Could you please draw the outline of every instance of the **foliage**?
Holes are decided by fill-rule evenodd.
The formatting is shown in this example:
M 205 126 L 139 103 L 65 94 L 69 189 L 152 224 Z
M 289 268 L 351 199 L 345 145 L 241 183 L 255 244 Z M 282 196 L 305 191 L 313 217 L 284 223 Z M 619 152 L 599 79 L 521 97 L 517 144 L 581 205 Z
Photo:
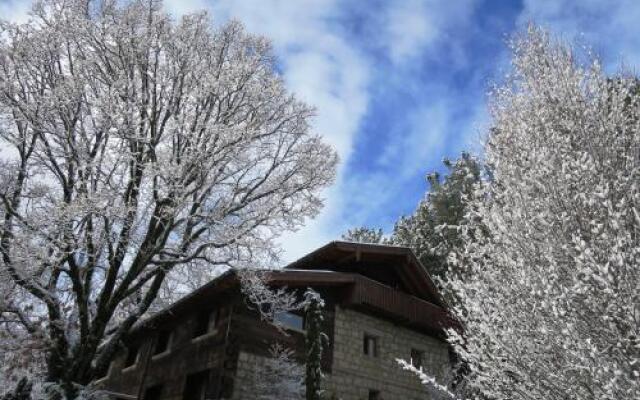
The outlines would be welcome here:
M 464 267 L 467 276 L 452 276 L 447 288 L 455 292 L 461 303 L 457 313 L 465 328 L 464 337 L 452 332 L 450 339 L 468 367 L 465 384 L 468 389 L 478 391 L 488 398 L 571 400 L 640 398 L 640 197 L 640 99 L 637 79 L 624 73 L 612 79 L 605 74 L 597 59 L 578 53 L 569 45 L 555 42 L 543 31 L 532 26 L 526 34 L 513 40 L 513 74 L 492 93 L 491 110 L 494 124 L 486 145 L 486 159 L 492 169 L 492 180 L 483 184 L 467 212 L 482 221 L 481 226 L 472 219 L 463 232 L 466 242 L 457 255 L 456 264 Z
M 329 339 L 322 331 L 324 302 L 321 298 L 319 294 L 311 289 L 307 289 L 304 296 L 306 327 L 305 345 L 306 361 L 306 373 L 305 377 L 306 395 L 306 400 L 320 400 L 322 394 L 321 385 L 322 375 L 321 361 L 324 342 Z
M 31 400 L 31 395 L 33 383 L 29 381 L 26 377 L 22 377 L 18 382 L 14 390 L 6 393 L 0 397 L 0 400 Z
M 379 244 L 384 243 L 384 239 L 382 229 L 376 229 L 368 227 L 356 227 L 358 228 L 349 229 L 346 233 L 341 236 L 342 240 L 353 242 L 362 243 L 366 243 Z
M 316 214 L 322 204 L 318 192 L 334 179 L 336 153 L 309 129 L 309 120 L 314 110 L 287 92 L 277 70 L 268 39 L 247 34 L 237 21 L 215 28 L 205 13 L 190 14 L 175 22 L 157 1 L 73 0 L 43 0 L 36 3 L 32 17 L 25 24 L 0 23 L 0 142 L 4 151 L 0 167 L 0 313 L 0 331 L 42 349 L 46 366 L 46 380 L 61 383 L 68 396 L 104 373 L 134 323 L 147 313 L 164 289 L 178 287 L 172 282 L 188 280 L 192 273 L 210 277 L 217 265 L 239 265 L 271 251 L 273 238 Z M 2 365 L 3 370 L 15 370 L 13 365 Z
M 411 247 L 432 277 L 446 280 L 446 273 L 450 266 L 447 260 L 450 253 L 462 245 L 462 238 L 460 232 L 460 225 L 464 221 L 466 202 L 472 194 L 476 185 L 480 182 L 482 168 L 479 160 L 464 152 L 455 162 L 445 159 L 443 163 L 448 171 L 443 180 L 437 172 L 431 173 L 427 177 L 430 186 L 425 198 L 421 201 L 413 214 L 407 217 L 403 217 L 396 223 L 390 242 L 396 245 Z
M 341 236 L 343 240 L 356 242 L 404 246 L 412 248 L 421 262 L 428 270 L 431 276 L 439 280 L 446 280 L 447 270 L 452 267 L 448 261 L 449 254 L 462 245 L 461 225 L 465 223 L 465 212 L 467 201 L 473 194 L 475 186 L 480 182 L 483 168 L 479 160 L 464 151 L 456 161 L 445 159 L 443 163 L 448 172 L 442 178 L 439 173 L 434 172 L 427 175 L 429 190 L 412 215 L 401 217 L 396 223 L 390 237 L 385 238 L 382 230 L 368 227 L 361 227 L 350 229 Z
M 255 386 L 255 393 L 257 393 L 257 399 L 264 400 L 298 400 L 303 396 L 304 388 L 303 390 L 304 372 L 303 367 L 294 360 L 294 352 L 280 344 L 275 344 L 270 349 L 270 356 L 262 367 L 257 370 L 254 378 Z

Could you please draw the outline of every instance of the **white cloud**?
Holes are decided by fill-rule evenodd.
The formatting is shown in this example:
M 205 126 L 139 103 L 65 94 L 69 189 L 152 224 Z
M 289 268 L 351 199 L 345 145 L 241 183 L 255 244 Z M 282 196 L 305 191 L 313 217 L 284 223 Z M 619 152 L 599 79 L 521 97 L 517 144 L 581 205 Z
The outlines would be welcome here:
M 368 89 L 375 79 L 392 79 L 381 75 L 373 59 L 368 59 L 353 42 L 340 35 L 340 31 L 334 24 L 341 16 L 341 3 L 333 0 L 290 1 L 278 0 L 256 2 L 249 0 L 223 0 L 210 5 L 215 20 L 219 21 L 234 18 L 241 20 L 250 32 L 261 34 L 271 38 L 284 67 L 284 76 L 289 88 L 301 98 L 317 107 L 317 116 L 313 126 L 337 149 L 342 161 L 336 184 L 324 193 L 326 204 L 321 214 L 297 232 L 287 234 L 280 240 L 285 250 L 285 260 L 292 260 L 330 240 L 335 239 L 350 226 L 358 224 L 380 211 L 401 190 L 404 183 L 422 171 L 429 160 L 440 155 L 446 138 L 446 127 L 450 119 L 448 106 L 445 99 L 398 117 L 398 122 L 409 129 L 395 129 L 397 136 L 389 139 L 389 147 L 381 162 L 388 165 L 381 171 L 345 177 L 345 171 L 357 134 L 367 135 L 358 129 L 371 95 Z M 438 47 L 454 54 L 453 35 L 470 21 L 474 2 L 468 1 L 446 4 L 433 0 L 412 0 L 386 3 L 381 10 L 368 10 L 368 23 L 377 22 L 378 31 L 366 40 L 377 41 L 394 65 L 406 64 Z M 188 9 L 182 0 L 174 0 L 167 3 L 170 9 L 179 9 L 183 12 Z M 413 78 L 411 73 L 407 76 L 395 76 L 401 81 Z M 201 1 L 192 0 L 196 9 Z M 343 216 L 348 208 L 349 214 L 348 220 Z M 464 62 L 459 56 L 456 62 Z
M 393 176 L 398 158 L 404 158 L 401 167 L 404 177 L 422 168 L 426 159 L 436 154 L 442 146 L 447 117 L 441 101 L 433 107 L 420 108 L 416 115 L 399 116 L 397 120 L 407 119 L 412 127 L 407 135 L 399 133 L 395 150 L 389 149 L 389 169 L 380 173 L 346 178 L 344 169 L 351 155 L 357 134 L 368 134 L 359 130 L 360 122 L 366 113 L 371 94 L 369 90 L 377 79 L 384 79 L 373 59 L 369 58 L 352 38 L 347 38 L 338 26 L 345 4 L 337 0 L 315 0 L 301 1 L 279 0 L 165 0 L 165 8 L 176 16 L 204 9 L 209 9 L 215 23 L 221 23 L 231 18 L 236 18 L 243 22 L 250 32 L 267 36 L 272 40 L 283 69 L 283 76 L 290 90 L 299 97 L 317 108 L 317 116 L 314 120 L 314 129 L 336 148 L 342 160 L 336 184 L 324 192 L 326 205 L 319 217 L 297 232 L 285 235 L 281 241 L 286 253 L 284 259 L 291 260 L 335 238 L 351 224 L 358 224 L 370 213 L 389 200 L 389 195 L 375 195 L 387 184 L 399 189 L 403 182 Z M 446 52 L 454 49 L 451 38 L 455 30 L 465 25 L 471 14 L 472 0 L 448 4 L 435 0 L 410 0 L 406 2 L 385 2 L 379 16 L 366 23 L 377 22 L 376 34 L 367 38 L 383 48 L 393 63 L 406 64 L 429 51 L 434 53 L 435 46 L 447 46 Z M 0 12 L 14 19 L 24 18 L 29 2 L 13 0 L 5 2 L 0 1 Z M 362 207 L 347 221 L 342 218 L 344 209 L 355 203 Z M 401 81 L 410 77 L 395 76 Z
M 28 14 L 31 9 L 32 2 L 28 0 L 0 0 L 0 18 L 3 19 L 14 22 L 26 22 L 28 18 Z
M 475 7 L 476 0 L 452 1 L 448 2 L 439 0 L 405 0 L 400 2 L 389 2 L 386 11 L 380 22 L 383 34 L 380 38 L 383 42 L 393 63 L 400 64 L 411 61 L 420 56 L 434 57 L 437 53 L 427 51 L 437 46 L 457 58 L 457 63 L 466 62 L 459 52 L 455 40 L 469 23 Z
M 264 35 L 270 38 L 284 68 L 284 78 L 290 90 L 303 100 L 316 107 L 317 115 L 314 121 L 314 129 L 336 148 L 342 161 L 339 170 L 336 184 L 322 195 L 326 200 L 325 208 L 319 216 L 297 232 L 286 234 L 281 240 L 287 261 L 294 259 L 334 238 L 335 233 L 332 223 L 342 206 L 345 193 L 342 188 L 345 161 L 349 158 L 360 121 L 366 111 L 369 98 L 367 87 L 369 83 L 369 65 L 363 55 L 342 37 L 338 35 L 331 25 L 339 11 L 338 3 L 332 0 L 294 1 L 229 1 L 214 2 L 212 6 L 214 20 L 236 18 L 242 21 L 250 32 Z
M 395 63 L 399 63 L 415 55 L 420 54 L 423 46 L 427 46 L 435 41 L 438 37 L 440 32 L 436 24 L 432 19 L 432 15 L 426 12 L 425 6 L 425 2 L 418 0 L 411 0 L 396 3 L 390 7 L 387 17 L 387 35 L 388 40 L 387 45 L 392 59 Z

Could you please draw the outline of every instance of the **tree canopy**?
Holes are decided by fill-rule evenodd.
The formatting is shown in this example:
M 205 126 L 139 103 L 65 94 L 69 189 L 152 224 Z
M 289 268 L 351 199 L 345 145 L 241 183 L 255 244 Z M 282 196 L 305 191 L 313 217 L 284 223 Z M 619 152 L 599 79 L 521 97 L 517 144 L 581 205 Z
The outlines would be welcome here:
M 451 332 L 451 339 L 467 366 L 466 387 L 489 398 L 532 399 L 616 399 L 640 397 L 640 267 L 640 185 L 640 101 L 637 78 L 623 73 L 612 79 L 604 71 L 598 60 L 579 52 L 567 44 L 555 41 L 544 31 L 533 27 L 513 41 L 513 70 L 506 81 L 493 91 L 491 106 L 493 126 L 484 149 L 493 179 L 482 183 L 467 211 L 476 218 L 463 227 L 463 245 L 457 252 L 456 262 L 466 274 L 448 277 L 447 286 L 461 302 L 456 312 L 464 327 L 464 336 Z
M 277 71 L 269 40 L 246 33 L 241 23 L 232 22 L 215 29 L 206 13 L 189 14 L 177 21 L 163 11 L 159 1 L 44 0 L 36 2 L 31 18 L 24 24 L 0 23 L 0 142 L 4 151 L 0 168 L 0 325 L 2 344 L 12 348 L 0 357 L 4 374 L 15 369 L 20 347 L 30 345 L 31 353 L 44 355 L 47 380 L 61 384 L 70 396 L 74 385 L 84 385 L 103 373 L 135 322 L 149 310 L 160 290 L 180 277 L 218 265 L 235 265 L 273 247 L 272 238 L 314 216 L 323 204 L 318 192 L 333 181 L 337 156 L 308 125 L 315 110 L 288 93 Z

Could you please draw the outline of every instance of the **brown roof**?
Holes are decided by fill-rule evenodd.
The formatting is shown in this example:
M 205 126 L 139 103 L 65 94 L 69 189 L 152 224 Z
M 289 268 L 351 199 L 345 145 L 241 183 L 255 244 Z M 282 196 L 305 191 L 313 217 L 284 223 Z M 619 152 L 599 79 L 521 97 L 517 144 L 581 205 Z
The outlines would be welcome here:
M 457 322 L 448 315 L 445 304 L 424 267 L 409 248 L 335 241 L 312 252 L 282 269 L 265 271 L 267 280 L 272 286 L 300 287 L 345 287 L 344 305 L 370 311 L 384 316 L 436 334 L 441 334 L 443 328 L 458 327 Z M 137 333 L 153 328 L 180 317 L 191 310 L 210 304 L 213 299 L 225 292 L 239 293 L 239 280 L 235 271 L 229 270 L 220 276 L 187 295 L 170 306 L 139 323 L 133 330 Z M 373 272 L 385 277 L 393 276 L 402 287 L 392 287 L 369 276 Z
M 417 297 L 443 307 L 447 307 L 446 303 L 438 291 L 427 270 L 417 258 L 412 250 L 407 247 L 339 241 L 332 241 L 326 245 L 308 254 L 284 268 L 289 269 L 312 269 L 323 268 L 336 271 L 361 273 L 368 276 L 367 270 L 374 266 L 392 271 L 396 274 L 405 291 Z

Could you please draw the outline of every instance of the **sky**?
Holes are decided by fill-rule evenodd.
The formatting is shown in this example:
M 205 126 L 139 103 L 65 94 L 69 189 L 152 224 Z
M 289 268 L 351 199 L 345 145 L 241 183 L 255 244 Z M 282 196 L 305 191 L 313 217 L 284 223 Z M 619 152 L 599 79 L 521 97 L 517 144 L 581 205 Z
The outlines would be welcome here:
M 281 239 L 284 261 L 290 261 L 339 236 L 351 227 L 364 226 L 379 227 L 388 233 L 399 216 L 411 213 L 428 188 L 425 177 L 428 172 L 442 169 L 442 158 L 455 158 L 464 150 L 481 156 L 483 136 L 490 122 L 486 107 L 488 89 L 509 71 L 508 38 L 531 22 L 541 25 L 559 37 L 591 48 L 611 71 L 622 65 L 635 71 L 640 61 L 640 0 L 513 0 L 229 0 L 165 0 L 165 7 L 176 17 L 206 8 L 217 25 L 234 18 L 244 23 L 248 31 L 271 38 L 288 89 L 318 110 L 312 127 L 336 148 L 341 160 L 335 184 L 323 192 L 325 205 L 321 213 L 298 231 L 285 234 Z M 26 19 L 30 0 L 0 0 L 0 17 L 18 21 Z

